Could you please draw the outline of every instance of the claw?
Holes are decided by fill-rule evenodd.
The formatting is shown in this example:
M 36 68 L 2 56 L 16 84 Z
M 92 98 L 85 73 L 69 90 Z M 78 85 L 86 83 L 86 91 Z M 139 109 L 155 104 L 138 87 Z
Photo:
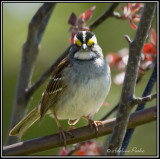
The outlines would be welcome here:
M 100 121 L 95 121 L 90 119 L 89 122 L 89 123 L 91 130 L 94 125 L 96 131 L 96 135 L 98 138 L 98 125 L 102 125 L 104 127 L 103 123 Z
M 83 116 L 83 118 L 88 120 L 91 130 L 93 126 L 95 127 L 97 138 L 98 136 L 98 125 L 102 125 L 104 127 L 103 123 L 100 121 L 95 121 L 89 118 L 90 117 Z

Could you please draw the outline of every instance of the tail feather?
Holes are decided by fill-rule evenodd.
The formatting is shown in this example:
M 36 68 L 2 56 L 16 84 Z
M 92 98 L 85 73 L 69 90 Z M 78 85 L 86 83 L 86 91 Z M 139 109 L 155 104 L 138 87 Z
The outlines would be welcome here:
M 27 115 L 10 131 L 9 135 L 12 136 L 18 136 L 18 137 L 22 136 L 25 131 L 40 118 L 40 113 L 38 107 L 35 108 Z

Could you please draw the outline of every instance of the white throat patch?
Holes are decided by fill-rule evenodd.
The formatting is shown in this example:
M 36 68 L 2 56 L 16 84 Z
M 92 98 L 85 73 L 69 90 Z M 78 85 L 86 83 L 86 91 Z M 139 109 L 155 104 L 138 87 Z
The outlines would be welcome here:
M 75 53 L 74 57 L 75 59 L 84 60 L 88 60 L 92 59 L 96 57 L 96 54 L 94 52 L 90 51 L 86 52 L 78 51 L 79 52 Z

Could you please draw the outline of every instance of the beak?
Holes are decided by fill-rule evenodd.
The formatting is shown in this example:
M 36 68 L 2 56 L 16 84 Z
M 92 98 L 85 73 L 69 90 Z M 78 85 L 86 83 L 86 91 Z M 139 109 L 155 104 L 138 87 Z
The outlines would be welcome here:
M 84 50 L 88 49 L 87 48 L 87 45 L 86 44 L 82 44 L 82 45 L 81 49 Z

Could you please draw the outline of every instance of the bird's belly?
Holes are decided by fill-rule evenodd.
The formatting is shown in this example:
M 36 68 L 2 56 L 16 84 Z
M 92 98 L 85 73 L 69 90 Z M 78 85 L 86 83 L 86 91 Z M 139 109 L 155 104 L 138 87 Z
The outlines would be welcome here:
M 83 116 L 92 115 L 99 110 L 107 95 L 109 90 L 109 86 L 108 84 L 110 79 L 105 77 L 106 78 L 102 77 L 95 79 L 91 79 L 86 83 L 81 83 L 74 85 L 72 85 L 72 91 L 73 93 L 66 91 L 68 94 L 63 95 L 59 102 L 57 103 L 56 108 L 55 108 L 58 119 L 72 119 L 70 120 L 78 119 Z

